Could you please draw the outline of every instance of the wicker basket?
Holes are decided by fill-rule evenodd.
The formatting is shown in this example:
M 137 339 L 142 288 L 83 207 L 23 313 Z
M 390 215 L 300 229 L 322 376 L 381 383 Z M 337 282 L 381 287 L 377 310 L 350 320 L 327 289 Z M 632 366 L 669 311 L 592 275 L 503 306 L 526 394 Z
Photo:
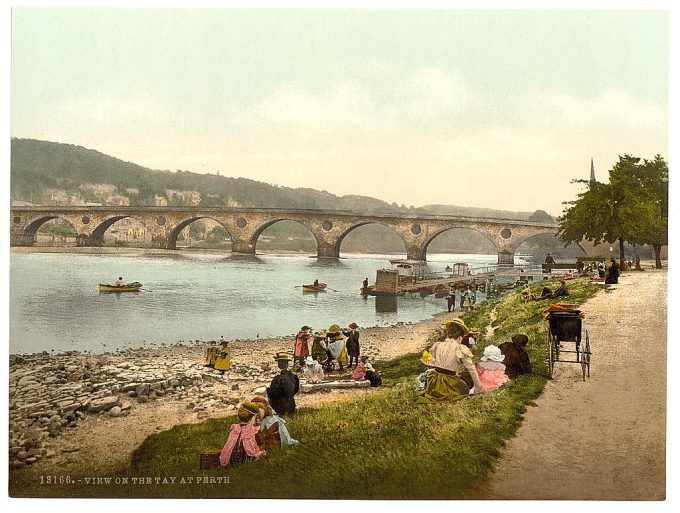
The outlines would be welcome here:
M 201 470 L 208 470 L 213 468 L 220 467 L 220 458 L 221 448 L 209 448 L 202 451 L 200 455 L 199 466 Z

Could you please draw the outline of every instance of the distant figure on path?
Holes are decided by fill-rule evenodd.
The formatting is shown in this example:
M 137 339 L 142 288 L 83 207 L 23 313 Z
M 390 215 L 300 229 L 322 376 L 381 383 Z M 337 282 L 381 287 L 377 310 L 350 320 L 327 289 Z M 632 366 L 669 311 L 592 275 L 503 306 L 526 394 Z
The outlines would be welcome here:
M 556 263 L 555 262 L 553 258 L 549 252 L 546 256 L 544 263 L 546 265 L 547 269 L 546 269 L 549 274 L 552 270 L 552 266 Z
M 117 281 L 116 279 L 115 286 L 120 287 L 124 286 L 125 284 L 122 277 L 119 277 Z
M 369 282 L 368 278 L 365 278 L 362 283 L 362 288 L 365 289 L 363 290 L 368 289 L 369 283 Z
M 611 259 L 611 264 L 607 272 L 605 279 L 605 284 L 617 284 L 619 276 L 619 268 L 614 258 Z
M 528 374 L 532 372 L 532 368 L 528 353 L 525 348 L 528 343 L 528 337 L 523 334 L 514 334 L 511 338 L 512 342 L 507 342 L 500 344 L 499 349 L 505 357 L 503 362 L 506 367 L 505 372 L 509 378 L 513 379 L 522 374 Z
M 277 361 L 278 366 L 281 371 L 278 375 L 274 377 L 270 385 L 266 390 L 270 405 L 278 415 L 294 414 L 296 407 L 294 396 L 299 392 L 299 378 L 288 369 L 288 365 L 291 359 L 287 352 L 280 352 L 273 358 Z

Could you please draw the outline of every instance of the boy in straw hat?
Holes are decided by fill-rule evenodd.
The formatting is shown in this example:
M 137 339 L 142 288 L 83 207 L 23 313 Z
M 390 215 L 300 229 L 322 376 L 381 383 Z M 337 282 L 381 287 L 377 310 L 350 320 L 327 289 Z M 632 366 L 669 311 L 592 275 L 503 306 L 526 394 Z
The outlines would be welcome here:
M 291 359 L 290 355 L 285 352 L 278 352 L 274 358 L 282 372 L 274 377 L 269 387 L 266 389 L 269 402 L 274 410 L 280 415 L 293 414 L 296 407 L 294 397 L 299 390 L 299 378 L 287 368 Z
M 434 372 L 428 373 L 426 377 L 425 389 L 417 393 L 416 402 L 420 404 L 433 403 L 445 401 L 456 401 L 469 394 L 470 390 L 468 386 L 460 376 L 462 370 L 467 369 L 473 381 L 474 387 L 474 393 L 482 393 L 483 391 L 476 368 L 472 361 L 472 356 L 471 350 L 461 343 L 463 336 L 469 332 L 467 326 L 458 318 L 445 323 L 446 333 L 446 339 L 433 345 L 430 351 L 432 358 L 429 364 L 434 366 Z

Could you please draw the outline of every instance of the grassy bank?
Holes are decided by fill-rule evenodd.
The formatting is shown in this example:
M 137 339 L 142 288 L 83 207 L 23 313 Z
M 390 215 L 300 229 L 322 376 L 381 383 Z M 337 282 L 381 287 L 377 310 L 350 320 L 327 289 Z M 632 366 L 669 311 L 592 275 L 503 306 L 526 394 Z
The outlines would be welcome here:
M 482 305 L 463 317 L 469 326 L 477 326 L 483 334 L 493 318 L 495 331 L 488 341 L 482 337 L 474 352 L 480 354 L 486 344 L 507 341 L 512 333 L 526 333 L 531 341 L 528 347 L 534 366 L 534 374 L 521 377 L 492 393 L 468 397 L 459 402 L 434 405 L 414 405 L 415 376 L 424 369 L 416 353 L 376 364 L 385 379 L 385 386 L 371 394 L 314 408 L 303 408 L 288 421 L 289 430 L 301 445 L 276 451 L 264 458 L 233 469 L 198 470 L 199 453 L 206 447 L 222 447 L 234 417 L 212 420 L 196 425 L 179 425 L 168 431 L 150 436 L 134 454 L 130 468 L 121 470 L 116 477 L 128 479 L 128 485 L 77 485 L 50 490 L 52 494 L 104 497 L 243 497 L 331 498 L 461 499 L 491 467 L 505 440 L 513 436 L 527 407 L 541 392 L 547 379 L 545 322 L 540 314 L 549 301 L 522 304 L 516 291 Z M 582 303 L 600 289 L 586 279 L 571 281 L 569 302 Z M 176 477 L 175 485 L 132 485 L 132 477 Z M 230 476 L 229 484 L 178 484 L 182 478 Z M 431 342 L 441 335 L 434 333 Z

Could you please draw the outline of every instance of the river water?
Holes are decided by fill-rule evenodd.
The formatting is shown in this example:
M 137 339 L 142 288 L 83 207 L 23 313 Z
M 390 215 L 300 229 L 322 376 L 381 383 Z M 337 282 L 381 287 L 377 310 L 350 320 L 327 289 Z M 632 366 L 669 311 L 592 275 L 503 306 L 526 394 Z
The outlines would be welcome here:
M 168 254 L 99 254 L 10 252 L 10 353 L 77 350 L 95 353 L 197 340 L 269 337 L 293 334 L 304 324 L 324 329 L 334 322 L 346 327 L 352 321 L 364 327 L 419 321 L 446 310 L 446 300 L 432 297 L 362 298 L 358 292 L 365 277 L 373 284 L 377 269 L 390 268 L 389 258 L 400 258 L 393 255 L 350 256 L 337 260 L 317 259 L 304 256 L 253 256 L 179 252 Z M 430 270 L 441 271 L 452 262 L 467 262 L 472 265 L 495 264 L 497 255 L 440 255 L 428 255 Z M 139 293 L 105 294 L 98 291 L 98 283 L 113 283 L 119 275 L 127 282 L 140 281 L 145 285 Z M 302 293 L 299 285 L 312 282 L 316 277 L 331 289 L 324 293 Z

